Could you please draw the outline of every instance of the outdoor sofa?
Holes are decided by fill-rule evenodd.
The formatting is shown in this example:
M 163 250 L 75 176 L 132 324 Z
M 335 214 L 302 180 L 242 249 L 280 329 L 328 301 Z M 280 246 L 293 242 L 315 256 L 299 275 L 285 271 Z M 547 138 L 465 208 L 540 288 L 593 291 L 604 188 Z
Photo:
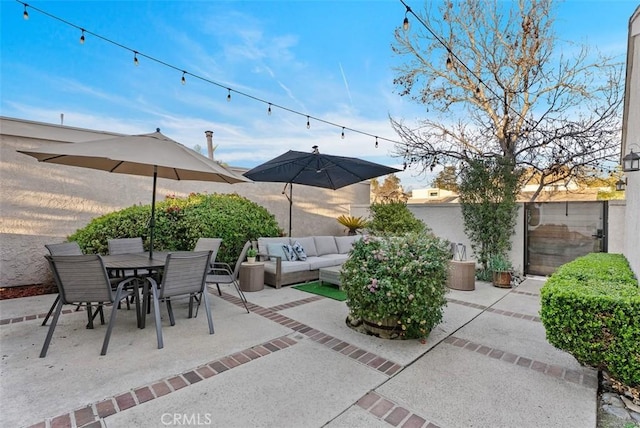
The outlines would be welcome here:
M 297 237 L 262 237 L 258 239 L 258 254 L 259 260 L 265 263 L 265 284 L 278 288 L 287 285 L 317 280 L 319 279 L 319 269 L 329 267 L 342 265 L 347 258 L 353 242 L 360 238 L 359 234 L 354 236 L 319 236 Z M 283 246 L 291 246 L 289 252 L 294 248 L 303 250 L 306 260 L 288 260 L 287 251 Z

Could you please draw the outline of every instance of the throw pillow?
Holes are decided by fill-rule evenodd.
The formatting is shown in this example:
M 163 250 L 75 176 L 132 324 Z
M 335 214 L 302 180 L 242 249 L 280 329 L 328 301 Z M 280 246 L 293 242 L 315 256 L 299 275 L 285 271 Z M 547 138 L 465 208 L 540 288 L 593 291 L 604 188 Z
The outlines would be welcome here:
M 271 244 L 267 244 L 268 254 L 271 256 L 278 256 L 285 260 L 288 260 L 284 250 L 282 244 L 270 243 Z M 277 261 L 275 257 L 274 257 L 270 259 L 273 261 Z
M 283 244 L 282 247 L 288 261 L 296 261 L 297 259 L 296 253 L 292 247 L 292 246 L 288 244 Z
M 307 256 L 301 244 L 297 241 L 296 241 L 292 247 L 298 259 L 302 261 L 306 261 L 307 260 Z

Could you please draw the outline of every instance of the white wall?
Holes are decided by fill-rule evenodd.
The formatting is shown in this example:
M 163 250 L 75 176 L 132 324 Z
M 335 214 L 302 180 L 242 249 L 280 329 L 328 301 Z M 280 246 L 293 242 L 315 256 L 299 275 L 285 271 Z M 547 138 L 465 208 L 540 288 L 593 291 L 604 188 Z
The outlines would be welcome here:
M 627 59 L 627 66 L 623 126 L 622 157 L 632 151 L 640 154 L 640 5 L 630 19 Z M 626 198 L 625 230 L 624 253 L 637 277 L 640 278 L 640 171 L 625 173 L 627 179 Z

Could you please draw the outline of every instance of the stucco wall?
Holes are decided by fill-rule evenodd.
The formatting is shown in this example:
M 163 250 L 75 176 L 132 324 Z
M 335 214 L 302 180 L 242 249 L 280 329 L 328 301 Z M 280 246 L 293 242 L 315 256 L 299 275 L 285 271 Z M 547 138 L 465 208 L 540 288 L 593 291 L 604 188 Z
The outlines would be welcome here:
M 433 231 L 437 235 L 454 243 L 460 243 L 466 245 L 466 254 L 468 260 L 474 260 L 475 258 L 471 247 L 471 243 L 464 232 L 464 223 L 460 204 L 412 204 L 408 205 L 411 212 L 418 218 L 424 221 Z M 524 258 L 524 214 L 523 205 L 519 204 L 516 224 L 512 238 L 512 248 L 508 255 L 513 264 L 516 272 L 523 272 Z
M 75 142 L 107 138 L 114 134 L 0 117 L 0 287 L 42 283 L 50 280 L 43 256 L 46 252 L 44 244 L 64 241 L 67 236 L 88 223 L 92 218 L 136 204 L 148 205 L 151 201 L 152 178 L 109 173 L 90 169 L 39 163 L 34 158 L 15 152 L 19 149 L 33 148 L 60 141 Z M 337 216 L 349 213 L 349 204 L 369 204 L 369 182 L 362 182 L 335 191 L 300 185 L 293 186 L 293 221 L 292 236 L 302 236 L 323 234 L 331 235 L 347 234 L 336 220 Z M 289 204 L 282 192 L 283 183 L 257 183 L 228 184 L 158 179 L 157 199 L 161 200 L 168 194 L 185 196 L 192 192 L 207 193 L 237 193 L 263 206 L 275 215 L 281 228 L 288 232 Z

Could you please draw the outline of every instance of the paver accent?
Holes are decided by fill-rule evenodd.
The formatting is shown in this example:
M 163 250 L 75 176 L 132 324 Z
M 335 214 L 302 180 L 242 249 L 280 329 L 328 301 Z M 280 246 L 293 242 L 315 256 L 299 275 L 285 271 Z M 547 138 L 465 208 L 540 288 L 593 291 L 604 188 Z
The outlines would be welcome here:
M 43 421 L 32 426 L 46 428 L 48 421 L 50 427 L 72 427 L 72 419 L 77 427 L 101 427 L 101 420 L 114 414 L 166 395 L 256 359 L 296 344 L 297 342 L 289 337 L 281 337 L 268 342 L 205 364 L 194 369 L 189 369 L 180 374 L 153 382 L 148 385 L 141 386 L 90 405 Z M 254 357 L 249 359 L 248 355 Z
M 484 345 L 476 346 L 477 344 L 455 336 L 449 336 L 442 342 L 455 346 L 493 358 L 498 360 L 542 373 L 546 375 L 584 386 L 592 389 L 596 389 L 598 385 L 597 372 L 588 368 L 584 368 L 581 370 L 574 370 L 555 365 L 549 365 L 543 362 L 518 355 L 498 349 L 488 347 Z
M 400 426 L 403 428 L 419 428 L 423 427 L 438 428 L 438 426 L 387 398 L 375 392 L 371 391 L 356 402 L 356 405 L 367 411 L 379 419 L 393 426 Z

